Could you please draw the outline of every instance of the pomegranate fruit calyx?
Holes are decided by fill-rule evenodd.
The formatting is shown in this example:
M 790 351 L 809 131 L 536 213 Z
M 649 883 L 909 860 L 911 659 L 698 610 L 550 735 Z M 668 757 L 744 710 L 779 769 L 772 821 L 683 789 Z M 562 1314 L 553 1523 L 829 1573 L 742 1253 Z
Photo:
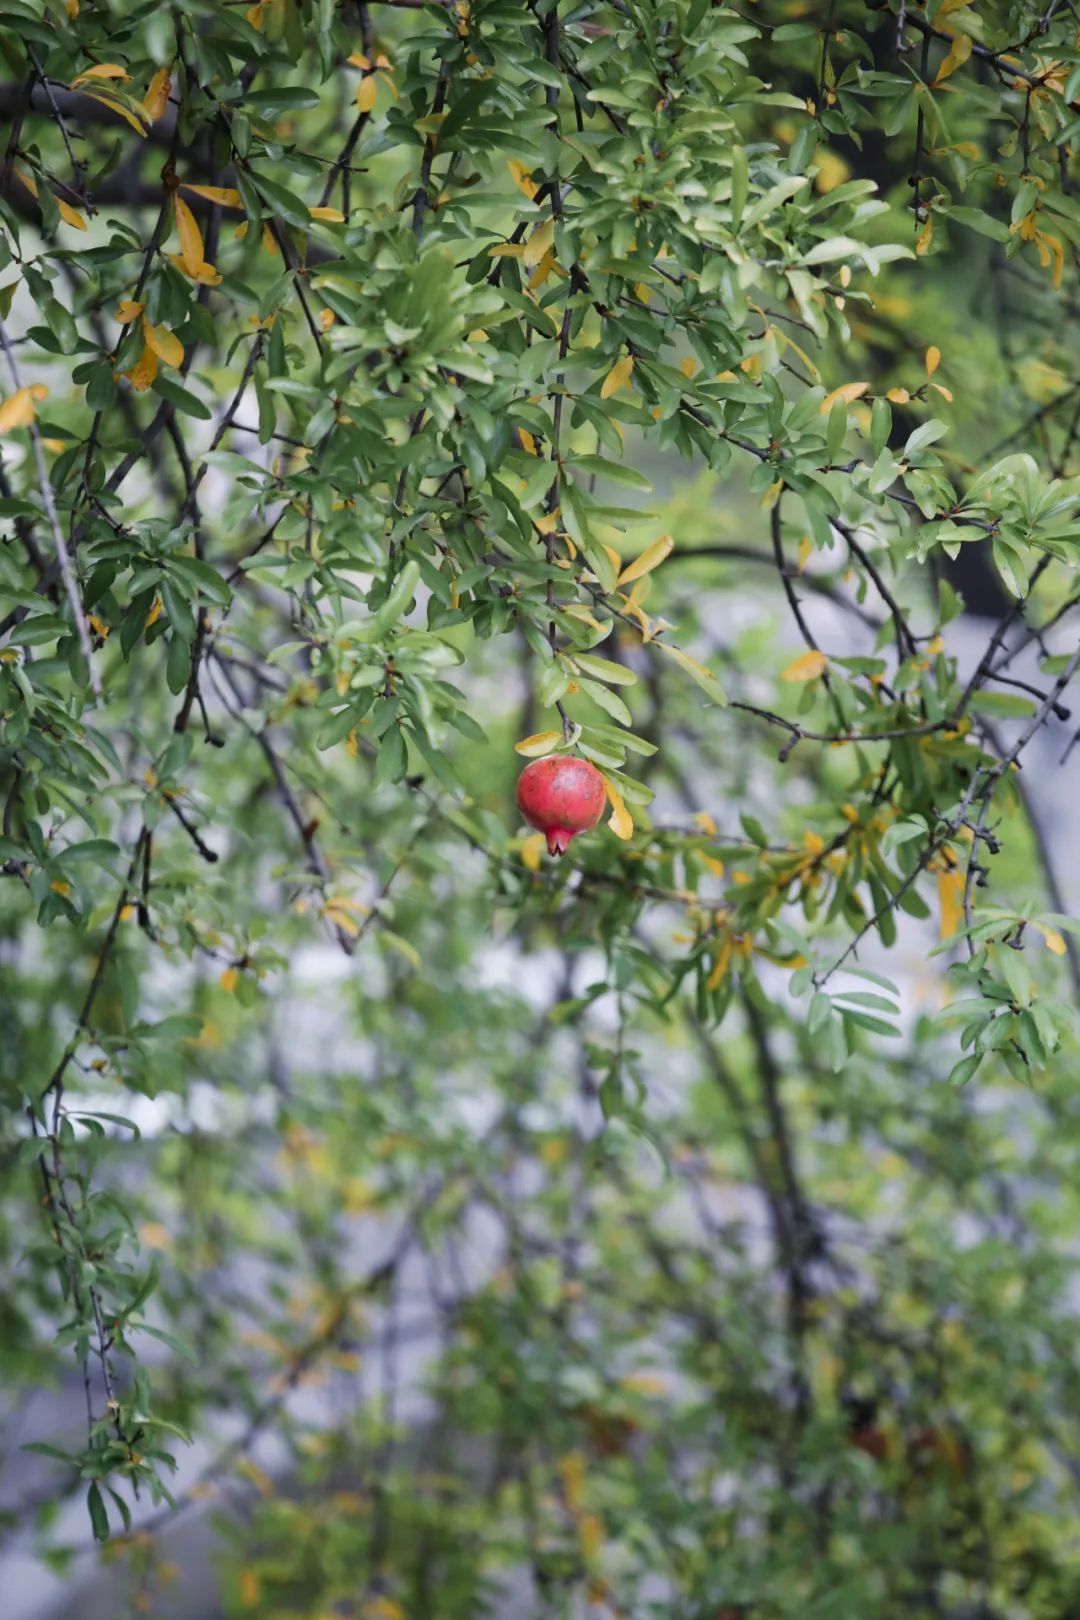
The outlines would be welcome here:
M 559 827 L 546 829 L 546 836 L 548 852 L 551 856 L 557 858 L 566 852 L 572 839 L 576 836 L 576 832 L 568 828 Z

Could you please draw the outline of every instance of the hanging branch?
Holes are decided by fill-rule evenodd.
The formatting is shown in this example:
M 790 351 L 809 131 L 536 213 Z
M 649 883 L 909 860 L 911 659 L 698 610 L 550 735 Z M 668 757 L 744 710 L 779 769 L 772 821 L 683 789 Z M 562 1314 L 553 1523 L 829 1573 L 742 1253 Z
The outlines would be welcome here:
M 37 485 L 53 540 L 57 564 L 72 613 L 82 654 L 86 664 L 95 703 L 101 703 L 102 691 L 93 656 L 93 647 L 72 561 L 59 519 L 37 422 L 31 417 L 28 427 L 37 475 Z M 17 360 L 4 323 L 0 318 L 0 345 L 3 349 L 14 388 L 19 392 L 23 387 Z

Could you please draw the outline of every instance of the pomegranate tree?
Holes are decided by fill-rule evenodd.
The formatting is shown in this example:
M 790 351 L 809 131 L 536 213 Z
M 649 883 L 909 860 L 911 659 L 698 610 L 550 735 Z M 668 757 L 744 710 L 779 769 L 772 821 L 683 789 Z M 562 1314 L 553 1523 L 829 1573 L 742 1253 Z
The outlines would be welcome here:
M 596 826 L 604 810 L 606 798 L 605 781 L 600 771 L 586 760 L 568 755 L 551 755 L 532 762 L 523 770 L 517 785 L 517 803 L 526 821 L 545 834 L 549 853 L 556 858 L 564 853 L 575 836 Z

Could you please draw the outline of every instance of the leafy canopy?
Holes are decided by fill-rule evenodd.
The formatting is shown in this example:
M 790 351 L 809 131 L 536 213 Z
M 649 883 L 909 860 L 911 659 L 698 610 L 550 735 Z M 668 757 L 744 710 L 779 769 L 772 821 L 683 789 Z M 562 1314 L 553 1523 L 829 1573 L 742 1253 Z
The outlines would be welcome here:
M 471 1300 L 469 1350 L 450 1337 L 436 1379 L 453 1422 L 523 1442 L 489 1528 L 464 1508 L 461 1547 L 422 1498 L 397 1502 L 406 1547 L 433 1536 L 446 1560 L 448 1605 L 470 1615 L 491 1562 L 527 1555 L 542 1592 L 583 1579 L 600 1601 L 601 1542 L 626 1517 L 619 1567 L 630 1589 L 659 1565 L 683 1600 L 727 1615 L 837 1612 L 809 1606 L 814 1565 L 772 1494 L 833 1449 L 844 1391 L 894 1353 L 893 1386 L 909 1377 L 907 1439 L 894 1436 L 895 1519 L 872 1528 L 860 1517 L 872 1446 L 842 1457 L 827 1489 L 837 1548 L 866 1537 L 847 1612 L 893 1614 L 875 1582 L 877 1533 L 902 1562 L 915 1422 L 953 1397 L 921 1366 L 941 1347 L 922 1313 L 954 1293 L 930 1204 L 905 1180 L 911 1271 L 896 1294 L 880 1253 L 869 1326 L 835 1266 L 830 1292 L 809 1271 L 833 1251 L 811 1206 L 853 1168 L 825 1146 L 808 1150 L 809 1195 L 789 1159 L 789 1129 L 816 1132 L 812 1086 L 826 1086 L 854 1141 L 891 1086 L 1038 1081 L 1051 1095 L 1073 1014 L 1057 982 L 1075 928 L 1022 767 L 1061 705 L 1080 658 L 1068 635 L 1076 605 L 1079 480 L 1068 320 L 1080 250 L 1080 203 L 1072 196 L 1080 53 L 1073 7 L 838 2 L 827 14 L 705 1 L 137 4 L 1 0 L 10 122 L 0 178 L 0 927 L 14 966 L 2 994 L 4 1149 L 17 1167 L 3 1240 L 26 1261 L 8 1308 L 12 1365 L 30 1377 L 43 1318 L 86 1371 L 87 1430 L 45 1448 L 82 1485 L 96 1538 L 129 1525 L 131 1493 L 171 1503 L 167 1475 L 187 1432 L 223 1397 L 215 1360 L 251 1409 L 254 1438 L 399 1261 L 357 1279 L 332 1253 L 336 1223 L 406 1211 L 401 1243 L 436 1246 L 475 1196 L 490 1201 L 506 1227 L 511 1294 Z M 668 1544 L 661 1433 L 645 1524 L 635 1528 L 615 1425 L 647 1426 L 643 1390 L 607 1365 L 658 1318 L 685 1335 L 683 1371 L 714 1402 L 768 1557 L 727 1546 L 738 1510 L 717 1507 L 715 1463 L 698 1456 L 688 1485 L 694 1547 Z M 725 1258 L 690 1243 L 684 1276 L 651 1226 L 668 1194 L 658 1194 L 636 1155 L 741 1154 L 765 1202 L 789 1305 L 783 1321 L 749 1247 Z M 231 1182 L 260 1109 L 260 1032 L 292 1005 L 305 955 L 320 940 L 341 958 L 341 998 L 374 1055 L 360 1095 L 309 1051 L 272 1097 L 272 1127 L 254 1140 L 254 1187 Z M 570 750 L 604 772 L 608 826 L 553 869 L 508 809 L 514 745 L 520 757 Z M 273 1396 L 202 1274 L 233 1252 L 276 1274 Z M 953 999 L 898 1031 L 898 993 L 877 948 L 895 946 L 900 924 L 934 916 Z M 569 1325 L 580 1282 L 558 1245 L 578 1239 L 573 1185 L 595 1177 L 632 1214 L 632 1236 L 596 1216 L 594 1353 Z M 688 1043 L 713 1077 L 675 1126 L 652 1108 L 650 1043 Z M 481 958 L 494 927 L 519 951 L 523 981 L 558 947 L 558 988 L 539 1011 L 485 981 Z M 389 1530 L 359 1557 L 345 1512 L 316 1556 L 329 1604 L 385 1563 Z M 550 1252 L 530 1259 L 511 1188 L 500 1185 L 505 1153 L 540 1169 Z M 956 580 L 984 573 L 1003 596 L 994 628 L 973 657 Z M 248 1570 L 236 1611 L 288 1616 L 298 1569 Z M 603 1129 L 574 1124 L 572 1095 L 550 1116 L 549 1064 L 582 1065 Z M 968 1454 L 955 1437 L 936 1488 L 957 1490 L 958 1538 L 977 1524 Z M 942 1126 L 978 1136 L 962 1092 L 921 1091 L 930 1138 Z M 955 1351 L 977 1365 L 994 1265 L 978 1278 Z M 561 1550 L 551 1554 L 533 1467 L 560 1481 Z M 979 1420 L 1004 1456 L 1018 1412 L 992 1387 Z M 268 1504 L 261 1533 L 303 1549 L 316 1527 Z M 938 1190 L 943 1210 L 974 1197 L 967 1141 Z M 311 1338 L 297 1341 L 283 1298 L 310 1265 Z M 1014 1533 L 1047 1523 L 1018 1488 L 994 1508 Z M 735 1328 L 686 1302 L 735 1288 L 746 1320 Z M 933 1580 L 977 1581 L 942 1529 Z M 677 1400 L 674 1432 L 691 1455 L 705 1394 Z M 1018 1362 L 1037 1363 L 1036 1326 L 1008 1319 Z M 604 1506 L 585 1504 L 581 1447 L 593 1446 Z M 1074 1580 L 1048 1553 L 1034 1580 L 1054 1597 Z M 799 1079 L 794 1128 L 777 1094 L 778 1063 Z M 169 1355 L 165 1398 L 150 1391 L 150 1339 Z M 771 568 L 784 617 L 751 620 Z M 341 1446 L 386 1438 L 360 1410 Z M 494 1109 L 482 1132 L 465 1107 L 471 1087 Z M 289 1214 L 262 1230 L 277 1175 Z M 769 1383 L 767 1436 L 753 1424 L 759 1380 Z M 533 1458 L 532 1421 L 550 1409 L 554 1427 Z M 549 1389 L 579 1356 L 580 1389 Z M 714 1042 L 720 1024 L 737 1031 L 731 1061 Z M 1003 1554 L 1002 1592 L 1023 1585 Z

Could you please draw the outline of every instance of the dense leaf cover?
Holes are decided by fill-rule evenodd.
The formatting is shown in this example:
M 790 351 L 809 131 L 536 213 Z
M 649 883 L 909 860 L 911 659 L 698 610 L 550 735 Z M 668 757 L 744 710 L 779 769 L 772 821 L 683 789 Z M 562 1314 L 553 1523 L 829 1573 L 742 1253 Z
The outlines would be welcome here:
M 1067 708 L 1080 657 L 1078 344 L 1080 24 L 1072 4 L 477 0 L 440 2 L 0 0 L 8 131 L 0 164 L 0 1057 L 4 1382 L 17 1392 L 78 1371 L 86 1420 L 32 1439 L 48 1461 L 23 1505 L 56 1561 L 55 1504 L 77 1492 L 98 1541 L 119 1538 L 137 1612 L 152 1612 L 169 1570 L 158 1532 L 228 1490 L 221 1583 L 230 1614 L 476 1617 L 517 1577 L 516 1613 L 750 1619 L 909 1615 L 1062 1620 L 1080 1610 L 1075 1461 L 1080 1427 L 1067 1244 L 1076 1224 L 1073 1006 L 1080 966 L 1032 759 Z M 604 772 L 610 814 L 555 865 L 512 807 L 517 768 L 561 749 Z M 423 1433 L 405 1434 L 397 1364 L 413 1288 L 432 1312 Z M 269 1433 L 289 1443 L 288 1492 L 254 1460 Z M 976 648 L 965 596 L 992 603 Z M 202 1462 L 174 1483 L 193 1436 Z

